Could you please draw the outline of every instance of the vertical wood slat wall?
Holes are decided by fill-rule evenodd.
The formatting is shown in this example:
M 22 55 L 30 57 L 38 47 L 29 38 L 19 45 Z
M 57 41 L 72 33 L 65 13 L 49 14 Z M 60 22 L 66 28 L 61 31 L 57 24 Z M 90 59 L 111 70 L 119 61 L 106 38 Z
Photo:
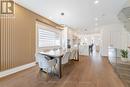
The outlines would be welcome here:
M 14 37 L 14 33 L 15 35 L 14 26 L 15 28 L 14 24 L 14 20 L 15 22 L 14 18 L 9 17 L 5 15 L 6 16 L 1 17 L 1 33 L 0 31 L 1 35 L 1 58 L 0 65 L 1 63 L 0 68 L 1 72 L 2 71 L 13 67 L 14 65 L 13 66 L 14 62 L 14 51 L 15 53 L 14 49 L 15 51 L 14 46 L 15 48 L 14 44 L 15 46 L 14 40 L 15 42 Z
M 1 24 L 1 14 L 0 17 L 0 72 L 1 70 L 1 27 L 2 29 Z M 0 5 L 1 7 L 1 3 L 0 1 Z M 1 12 L 1 8 L 0 10 Z
M 1 17 L 0 19 L 0 72 L 1 70 Z M 1 4 L 1 3 L 0 2 L 0 4 Z
M 0 28 L 0 45 L 0 71 L 2 71 L 16 67 L 18 67 L 22 65 L 30 63 L 35 62 L 35 49 L 36 51 L 35 44 L 35 31 L 36 25 L 35 27 L 36 19 L 37 19 L 45 23 L 46 24 L 52 25 L 53 27 L 56 26 L 61 27 L 61 26 L 47 19 L 46 18 L 39 15 L 17 4 L 15 4 L 15 16 L 14 18 L 6 16 L 5 16 L 2 18 L 0 18 L 1 25 Z

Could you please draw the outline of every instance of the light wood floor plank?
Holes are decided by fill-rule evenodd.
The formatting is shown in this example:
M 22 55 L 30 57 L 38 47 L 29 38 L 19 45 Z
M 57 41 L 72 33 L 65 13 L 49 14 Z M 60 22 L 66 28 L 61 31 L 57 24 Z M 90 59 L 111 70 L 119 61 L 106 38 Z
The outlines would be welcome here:
M 18 73 L 4 78 L 0 79 L 0 87 L 124 87 L 123 83 L 122 82 L 119 78 L 114 71 L 112 67 L 109 63 L 107 58 L 102 58 L 99 56 L 88 57 L 84 56 L 80 56 L 80 62 L 76 61 L 68 64 L 63 67 L 63 77 L 60 79 L 54 78 L 48 79 L 48 77 L 45 73 L 41 72 L 39 72 L 39 70 L 37 66 L 24 71 Z

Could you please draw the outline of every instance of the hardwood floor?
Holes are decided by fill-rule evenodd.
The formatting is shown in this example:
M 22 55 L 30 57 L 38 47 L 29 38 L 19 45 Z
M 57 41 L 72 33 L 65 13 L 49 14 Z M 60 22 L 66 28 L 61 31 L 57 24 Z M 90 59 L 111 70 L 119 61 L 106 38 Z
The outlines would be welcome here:
M 122 82 L 119 78 L 114 71 L 107 58 L 100 58 L 99 56 L 89 57 L 84 56 L 80 56 L 80 61 L 75 61 L 64 66 L 63 69 L 63 77 L 60 79 L 55 78 L 47 79 L 48 76 L 44 73 L 39 71 L 38 67 L 34 67 L 24 71 L 18 73 L 4 78 L 0 79 L 0 87 L 124 87 L 123 83 Z

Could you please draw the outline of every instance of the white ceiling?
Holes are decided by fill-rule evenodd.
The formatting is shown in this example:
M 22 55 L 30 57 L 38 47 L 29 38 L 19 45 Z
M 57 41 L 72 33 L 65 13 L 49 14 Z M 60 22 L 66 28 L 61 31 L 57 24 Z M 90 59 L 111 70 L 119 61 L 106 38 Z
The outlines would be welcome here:
M 41 15 L 46 17 L 49 18 L 57 23 L 62 24 L 68 25 L 74 29 L 79 30 L 83 32 L 84 32 L 84 29 L 86 29 L 90 32 L 95 30 L 98 26 L 102 26 L 103 25 L 116 23 L 118 22 L 117 17 L 116 17 L 119 12 L 123 7 L 127 0 L 98 0 L 99 2 L 98 4 L 94 4 L 94 1 L 96 0 L 16 0 L 16 2 L 25 7 L 31 10 L 36 12 Z M 61 16 L 61 13 L 64 12 L 64 16 Z M 99 19 L 96 21 L 95 17 Z

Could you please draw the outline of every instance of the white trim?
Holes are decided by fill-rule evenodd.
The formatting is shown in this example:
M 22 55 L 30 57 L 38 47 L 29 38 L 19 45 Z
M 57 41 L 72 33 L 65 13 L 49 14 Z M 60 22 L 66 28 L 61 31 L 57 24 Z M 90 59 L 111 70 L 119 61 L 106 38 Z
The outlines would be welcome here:
M 0 78 L 13 74 L 18 72 L 32 67 L 36 65 L 36 62 L 34 62 L 32 63 L 26 64 L 21 66 L 10 69 L 0 72 Z

